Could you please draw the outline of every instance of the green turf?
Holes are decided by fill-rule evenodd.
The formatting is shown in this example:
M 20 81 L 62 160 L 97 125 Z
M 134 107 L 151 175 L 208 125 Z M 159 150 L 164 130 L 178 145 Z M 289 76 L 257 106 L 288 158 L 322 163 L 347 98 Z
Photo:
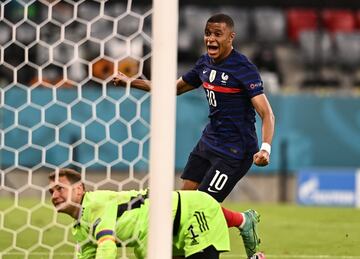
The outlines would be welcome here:
M 244 210 L 251 207 L 257 210 L 261 215 L 261 221 L 259 225 L 259 230 L 262 242 L 261 249 L 268 255 L 267 258 L 300 258 L 317 259 L 315 258 L 351 259 L 360 258 L 360 210 L 351 208 L 302 207 L 295 205 L 263 204 L 242 205 L 234 204 L 227 204 L 229 208 L 240 210 Z M 237 258 L 230 256 L 231 253 L 238 254 L 244 254 L 243 246 L 237 245 L 241 241 L 237 236 L 238 232 L 231 229 L 231 242 L 232 252 L 227 255 L 231 258 Z
M 262 249 L 267 255 L 267 259 L 318 259 L 322 258 L 335 259 L 360 259 L 360 210 L 349 208 L 332 208 L 302 207 L 294 205 L 264 204 L 237 204 L 227 203 L 226 207 L 238 210 L 244 210 L 251 207 L 257 210 L 261 215 L 261 221 L 259 228 L 262 240 Z M 54 258 L 73 257 L 74 245 L 69 231 L 71 220 L 65 215 L 57 215 L 50 206 L 37 205 L 29 210 L 30 206 L 26 206 L 27 202 L 23 202 L 20 208 L 14 208 L 10 202 L 2 198 L 0 202 L 0 259 L 12 259 L 25 258 L 28 253 L 30 258 Z M 230 229 L 232 251 L 222 255 L 222 258 L 245 258 L 244 250 L 237 229 Z M 63 242 L 65 235 L 69 241 Z M 31 226 L 26 226 L 26 222 L 30 222 Z M 32 200 L 31 207 L 35 204 Z M 134 258 L 131 254 L 128 258 Z

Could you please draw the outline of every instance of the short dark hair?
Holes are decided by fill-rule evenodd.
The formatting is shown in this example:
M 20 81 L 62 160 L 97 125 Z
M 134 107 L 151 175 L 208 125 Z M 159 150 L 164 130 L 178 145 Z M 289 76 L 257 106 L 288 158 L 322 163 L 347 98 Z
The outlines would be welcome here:
M 221 13 L 211 16 L 207 21 L 207 23 L 225 23 L 229 28 L 234 29 L 234 22 L 232 18 L 228 15 Z
M 68 168 L 63 168 L 53 172 L 49 175 L 48 179 L 52 181 L 55 181 L 56 175 L 58 175 L 58 177 L 63 177 L 63 176 L 67 178 L 71 184 L 75 184 L 76 183 L 81 182 L 81 174 L 78 172 L 72 169 Z

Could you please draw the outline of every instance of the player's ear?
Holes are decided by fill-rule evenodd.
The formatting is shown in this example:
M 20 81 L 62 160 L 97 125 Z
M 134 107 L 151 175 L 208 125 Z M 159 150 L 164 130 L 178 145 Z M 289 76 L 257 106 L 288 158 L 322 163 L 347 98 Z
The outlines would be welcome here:
M 235 37 L 235 33 L 233 30 L 230 34 L 230 37 L 229 37 L 231 41 L 233 41 Z
M 81 183 L 81 186 L 84 193 L 86 191 L 85 186 L 85 184 L 83 183 Z
M 78 194 L 81 198 L 84 192 L 85 192 L 85 188 L 83 183 L 82 182 L 78 182 L 76 183 L 75 184 L 73 188 L 77 188 L 76 189 L 77 196 Z

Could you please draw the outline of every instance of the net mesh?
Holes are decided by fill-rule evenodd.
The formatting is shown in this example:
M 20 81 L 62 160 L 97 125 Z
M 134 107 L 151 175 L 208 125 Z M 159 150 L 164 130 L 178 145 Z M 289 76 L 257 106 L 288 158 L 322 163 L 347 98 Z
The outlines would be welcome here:
M 149 106 L 149 94 L 134 89 L 113 87 L 111 80 L 116 71 L 120 70 L 129 76 L 149 79 L 149 66 L 151 55 L 151 28 L 152 2 L 143 0 L 73 1 L 52 1 L 9 0 L 1 1 L 0 34 L 0 121 L 1 125 L 0 146 L 0 197 L 0 258 L 59 258 L 65 255 L 75 256 L 75 245 L 71 236 L 71 227 L 69 217 L 56 214 L 49 201 L 47 173 L 58 168 L 70 167 L 79 171 L 89 189 L 112 189 L 117 190 L 146 188 L 148 179 Z M 118 252 L 126 258 L 126 249 Z

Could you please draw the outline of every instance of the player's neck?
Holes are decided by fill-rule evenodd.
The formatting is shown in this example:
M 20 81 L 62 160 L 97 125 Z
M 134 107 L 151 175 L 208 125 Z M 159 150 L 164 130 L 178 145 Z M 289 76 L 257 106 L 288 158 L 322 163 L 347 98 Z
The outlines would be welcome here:
M 81 207 L 77 206 L 73 206 L 69 212 L 67 214 L 73 218 L 73 219 L 78 220 L 80 215 Z
M 79 220 L 81 216 L 83 207 L 82 208 L 82 204 L 85 194 L 85 192 L 82 196 L 80 203 L 73 206 L 72 207 L 71 211 L 68 214 L 73 218 L 76 220 Z

